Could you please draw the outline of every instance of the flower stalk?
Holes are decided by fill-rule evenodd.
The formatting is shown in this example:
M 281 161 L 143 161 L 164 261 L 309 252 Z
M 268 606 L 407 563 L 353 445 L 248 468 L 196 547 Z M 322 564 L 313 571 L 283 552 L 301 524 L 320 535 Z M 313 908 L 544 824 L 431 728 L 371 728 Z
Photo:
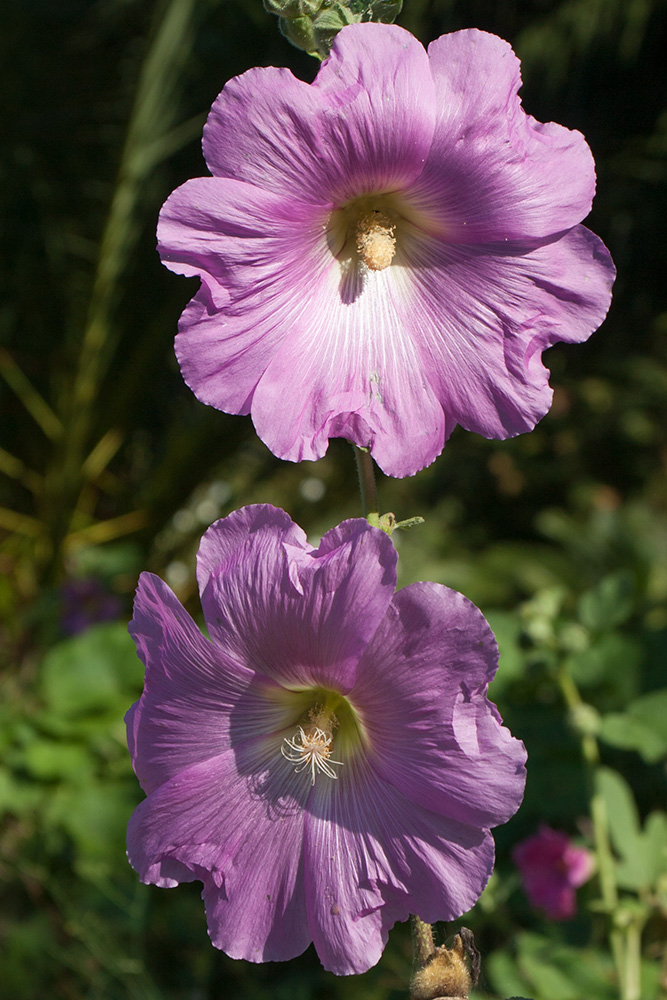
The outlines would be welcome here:
M 435 949 L 433 934 L 431 925 L 425 922 L 417 915 L 413 913 L 411 920 L 413 947 L 413 952 L 416 965 L 420 968 L 425 965 L 434 953 Z
M 586 765 L 589 793 L 589 806 L 603 907 L 611 924 L 609 932 L 610 945 L 618 976 L 620 1000 L 640 1000 L 640 982 L 639 978 L 641 939 L 641 929 L 635 922 L 616 919 L 619 915 L 619 898 L 615 864 L 610 841 L 608 812 L 597 778 L 600 761 L 599 745 L 591 727 L 585 723 L 588 716 L 587 708 L 573 679 L 562 664 L 557 672 L 557 679 L 564 701 L 571 713 L 579 736 L 584 760 Z
M 362 510 L 363 516 L 368 519 L 369 515 L 378 514 L 379 510 L 373 460 L 369 451 L 353 445 L 357 468 Z

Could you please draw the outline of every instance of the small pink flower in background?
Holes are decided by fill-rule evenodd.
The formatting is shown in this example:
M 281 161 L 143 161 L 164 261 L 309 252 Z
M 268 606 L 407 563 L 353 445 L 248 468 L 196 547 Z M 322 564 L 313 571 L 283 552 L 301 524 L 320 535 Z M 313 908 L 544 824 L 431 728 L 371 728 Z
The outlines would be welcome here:
M 277 456 L 294 461 L 320 459 L 333 436 L 367 447 L 386 474 L 408 476 L 434 461 L 457 424 L 490 438 L 506 438 L 532 429 L 550 408 L 552 394 L 541 352 L 556 342 L 584 342 L 602 321 L 608 309 L 615 270 L 603 242 L 580 224 L 590 210 L 595 186 L 594 162 L 582 135 L 553 123 L 543 124 L 526 115 L 516 94 L 521 84 L 519 61 L 506 41 L 474 29 L 441 36 L 425 50 L 413 36 L 397 26 L 363 22 L 343 28 L 311 86 L 282 68 L 255 68 L 229 81 L 213 105 L 204 132 L 203 149 L 211 176 L 186 181 L 164 204 L 158 231 L 160 255 L 170 270 L 202 279 L 200 288 L 182 315 L 175 347 L 185 381 L 202 401 L 227 412 L 251 415 L 259 436 Z
M 574 846 L 567 834 L 542 826 L 539 831 L 516 846 L 513 852 L 513 859 L 521 874 L 524 889 L 532 906 L 543 911 L 550 920 L 567 920 L 572 918 L 576 911 L 576 897 L 575 890 L 590 878 L 594 867 L 593 855 L 584 848 Z
M 396 553 L 388 536 L 361 519 L 348 521 L 327 533 L 316 550 L 284 512 L 268 505 L 242 508 L 214 525 L 204 534 L 198 556 L 198 581 L 209 640 L 205 638 L 167 586 L 151 573 L 141 575 L 130 629 L 146 667 L 145 692 L 127 714 L 128 741 L 136 773 L 147 796 L 132 815 L 128 830 L 128 856 L 143 881 L 165 887 L 201 880 L 211 941 L 232 957 L 258 962 L 291 959 L 313 942 L 324 967 L 338 974 L 362 973 L 378 961 L 392 925 L 415 911 L 428 922 L 456 919 L 477 901 L 493 869 L 494 849 L 490 829 L 512 817 L 523 796 L 525 749 L 504 727 L 486 692 L 497 666 L 497 645 L 482 613 L 463 596 L 435 583 L 417 583 L 396 592 Z

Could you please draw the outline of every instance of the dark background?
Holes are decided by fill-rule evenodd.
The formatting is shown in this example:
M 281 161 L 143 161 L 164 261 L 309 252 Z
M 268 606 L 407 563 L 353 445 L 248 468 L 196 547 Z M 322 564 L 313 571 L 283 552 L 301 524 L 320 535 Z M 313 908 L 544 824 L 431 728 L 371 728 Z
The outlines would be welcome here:
M 210 949 L 196 885 L 168 892 L 140 886 L 123 858 L 123 829 L 139 793 L 123 745 L 122 714 L 141 689 L 141 670 L 124 631 L 139 570 L 161 573 L 196 616 L 193 553 L 209 522 L 250 501 L 282 505 L 313 537 L 359 510 L 351 448 L 337 440 L 320 463 L 282 464 L 256 439 L 250 419 L 228 416 L 202 406 L 183 385 L 172 351 L 177 318 L 197 283 L 166 272 L 155 254 L 154 228 L 160 205 L 175 186 L 206 171 L 198 144 L 205 113 L 226 80 L 254 65 L 285 65 L 309 81 L 317 63 L 285 42 L 259 0 L 8 0 L 1 41 L 4 137 L 0 202 L 3 208 L 0 326 L 0 816 L 1 937 L 0 978 L 12 998 L 262 998 L 382 1000 L 405 995 L 411 960 L 407 928 L 396 928 L 380 965 L 363 977 L 343 981 L 323 972 L 313 952 L 285 965 L 256 967 L 229 960 Z M 487 441 L 458 429 L 435 464 L 410 480 L 379 479 L 381 506 L 402 518 L 421 513 L 427 524 L 399 538 L 403 581 L 433 579 L 459 588 L 481 606 L 498 632 L 503 663 L 492 693 L 509 725 L 530 749 L 529 782 L 523 810 L 497 834 L 499 865 L 493 884 L 470 918 L 487 961 L 482 987 L 488 996 L 522 994 L 544 1000 L 615 997 L 602 920 L 588 908 L 596 887 L 585 887 L 577 920 L 556 926 L 530 911 L 510 860 L 511 847 L 545 821 L 585 841 L 589 834 L 585 772 L 553 672 L 566 659 L 587 702 L 602 721 L 602 759 L 631 787 L 640 819 L 664 803 L 664 713 L 645 714 L 652 695 L 664 700 L 667 635 L 667 210 L 666 3 L 660 0 L 407 0 L 399 22 L 426 43 L 446 31 L 475 26 L 507 37 L 523 60 L 523 103 L 530 115 L 583 131 L 597 160 L 598 192 L 588 224 L 609 246 L 619 271 L 610 317 L 585 346 L 551 348 L 546 357 L 556 392 L 552 410 L 533 433 L 507 442 Z M 664 903 L 653 903 L 645 935 L 645 1000 L 660 996 Z M 74 598 L 86 626 L 72 639 L 67 587 L 83 579 L 88 590 Z M 645 889 L 627 884 L 628 899 Z

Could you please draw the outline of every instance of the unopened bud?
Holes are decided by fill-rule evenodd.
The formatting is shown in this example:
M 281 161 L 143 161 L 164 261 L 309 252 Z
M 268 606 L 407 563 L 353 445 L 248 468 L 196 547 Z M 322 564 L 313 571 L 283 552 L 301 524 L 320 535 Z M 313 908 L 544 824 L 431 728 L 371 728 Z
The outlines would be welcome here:
M 328 55 L 336 35 L 344 27 L 352 23 L 372 21 L 382 23 L 393 23 L 402 8 L 402 0 L 263 0 L 265 9 L 278 17 L 281 33 L 295 46 L 321 59 Z
M 466 960 L 467 951 L 461 936 L 457 934 L 451 949 L 444 946 L 438 948 L 421 969 L 414 974 L 411 984 L 410 997 L 414 1000 L 468 1000 L 472 979 Z
M 291 19 L 303 17 L 311 17 L 316 14 L 326 0 L 263 0 L 264 8 L 270 13 L 276 16 Z

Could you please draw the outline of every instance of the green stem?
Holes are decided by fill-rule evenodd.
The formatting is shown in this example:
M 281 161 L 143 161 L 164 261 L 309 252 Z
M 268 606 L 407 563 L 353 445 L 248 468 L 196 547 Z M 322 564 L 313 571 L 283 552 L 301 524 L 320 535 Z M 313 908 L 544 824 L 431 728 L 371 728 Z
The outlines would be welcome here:
M 413 948 L 414 958 L 418 968 L 422 968 L 434 953 L 435 948 L 432 929 L 431 925 L 422 921 L 420 917 L 414 914 L 411 917 Z
M 356 460 L 363 516 L 367 518 L 370 513 L 379 513 L 373 462 L 370 453 L 353 445 Z
M 618 905 L 618 893 L 614 860 L 610 843 L 608 814 L 606 804 L 597 787 L 596 773 L 600 763 L 599 747 L 595 736 L 586 731 L 580 731 L 580 737 L 583 757 L 586 764 L 589 795 L 589 807 L 593 828 L 594 842 L 598 865 L 598 874 L 601 894 L 605 909 L 612 924 L 609 933 L 610 944 L 618 976 L 621 992 L 621 1000 L 634 1000 L 627 992 L 626 959 L 623 931 L 613 925 L 614 913 Z M 558 672 L 558 681 L 565 703 L 575 717 L 585 706 L 577 687 L 565 668 L 561 666 Z
M 633 920 L 624 930 L 625 943 L 626 947 L 625 956 L 625 981 L 623 985 L 623 1000 L 641 1000 L 641 938 L 643 926 L 643 920 Z

